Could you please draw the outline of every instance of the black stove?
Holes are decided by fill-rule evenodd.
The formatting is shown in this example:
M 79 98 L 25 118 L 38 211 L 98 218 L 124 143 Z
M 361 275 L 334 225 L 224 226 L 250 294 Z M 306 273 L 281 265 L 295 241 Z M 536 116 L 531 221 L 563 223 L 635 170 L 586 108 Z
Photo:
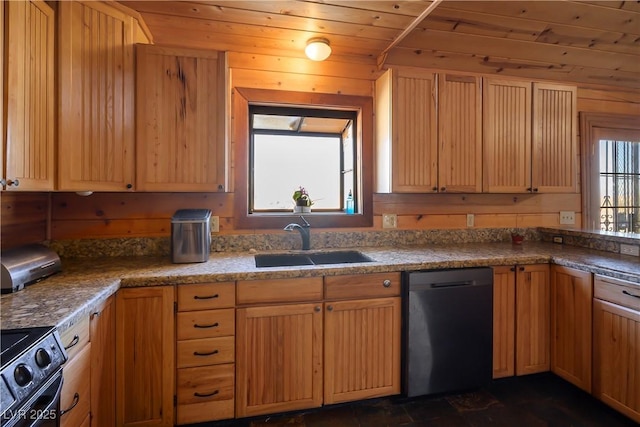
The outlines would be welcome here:
M 62 345 L 58 334 L 54 327 L 36 327 L 38 328 L 8 329 L 0 331 L 1 362 L 0 379 L 0 404 L 1 412 L 0 425 L 4 427 L 33 426 L 59 426 L 59 396 L 62 383 L 62 365 L 67 359 L 67 355 Z

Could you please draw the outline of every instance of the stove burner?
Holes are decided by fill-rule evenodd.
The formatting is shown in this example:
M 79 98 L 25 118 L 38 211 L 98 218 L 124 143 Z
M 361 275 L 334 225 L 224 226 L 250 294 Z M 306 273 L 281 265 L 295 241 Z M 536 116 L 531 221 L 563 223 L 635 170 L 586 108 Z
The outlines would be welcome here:
M 62 345 L 58 334 L 53 327 L 33 328 L 0 330 L 1 363 L 0 378 L 0 390 L 1 426 L 14 425 L 11 420 L 14 416 L 24 410 L 25 405 L 33 404 L 42 393 L 46 393 L 45 389 L 51 388 L 52 381 L 61 382 L 62 365 L 67 359 L 67 355 Z

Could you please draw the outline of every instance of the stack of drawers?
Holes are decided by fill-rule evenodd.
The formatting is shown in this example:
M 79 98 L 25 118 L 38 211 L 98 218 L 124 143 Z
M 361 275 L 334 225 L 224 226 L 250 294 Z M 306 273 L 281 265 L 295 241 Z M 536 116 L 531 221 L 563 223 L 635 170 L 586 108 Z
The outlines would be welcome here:
M 61 334 L 61 340 L 67 352 L 68 360 L 63 366 L 64 379 L 60 403 L 61 412 L 60 423 L 61 427 L 88 427 L 90 423 L 90 396 L 91 350 L 89 317 L 86 317 Z
M 230 418 L 234 418 L 235 358 L 235 282 L 221 282 L 177 286 L 177 349 L 176 353 L 177 363 L 177 424 L 186 424 Z

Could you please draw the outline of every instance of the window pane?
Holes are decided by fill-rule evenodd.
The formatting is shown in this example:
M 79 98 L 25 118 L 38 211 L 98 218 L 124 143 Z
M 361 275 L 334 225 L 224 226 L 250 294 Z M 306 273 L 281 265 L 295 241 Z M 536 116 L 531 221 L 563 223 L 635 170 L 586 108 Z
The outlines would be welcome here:
M 640 142 L 600 140 L 599 164 L 600 168 L 600 228 L 605 231 L 628 232 L 640 233 Z
M 294 204 L 292 197 L 293 192 L 301 186 L 306 189 L 314 203 L 312 209 L 341 209 L 340 192 L 340 137 L 323 137 L 254 134 L 254 156 L 253 187 L 254 191 L 253 206 L 254 211 L 275 210 L 291 210 Z

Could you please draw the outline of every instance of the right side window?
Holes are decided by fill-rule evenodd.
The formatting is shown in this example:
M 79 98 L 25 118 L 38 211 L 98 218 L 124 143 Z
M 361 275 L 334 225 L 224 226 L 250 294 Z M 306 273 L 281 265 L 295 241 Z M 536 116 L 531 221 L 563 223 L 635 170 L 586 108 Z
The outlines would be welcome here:
M 596 143 L 596 147 L 599 157 L 598 166 L 599 184 L 597 189 L 599 193 L 597 198 L 599 205 L 600 231 L 607 231 L 629 233 L 640 233 L 640 133 L 635 134 L 631 132 L 627 135 L 620 135 L 616 138 L 607 138 L 607 132 L 602 132 Z

